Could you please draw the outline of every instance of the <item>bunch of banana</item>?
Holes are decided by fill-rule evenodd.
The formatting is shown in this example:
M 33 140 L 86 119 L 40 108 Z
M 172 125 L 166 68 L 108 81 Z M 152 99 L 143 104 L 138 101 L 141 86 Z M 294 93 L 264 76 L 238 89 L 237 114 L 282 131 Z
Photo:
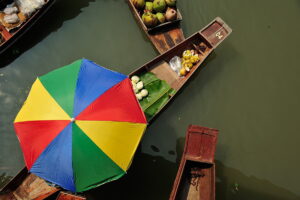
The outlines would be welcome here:
M 182 55 L 182 68 L 180 70 L 180 74 L 181 76 L 185 76 L 190 70 L 196 62 L 197 63 L 200 59 L 200 58 L 198 54 L 193 50 L 185 50 Z

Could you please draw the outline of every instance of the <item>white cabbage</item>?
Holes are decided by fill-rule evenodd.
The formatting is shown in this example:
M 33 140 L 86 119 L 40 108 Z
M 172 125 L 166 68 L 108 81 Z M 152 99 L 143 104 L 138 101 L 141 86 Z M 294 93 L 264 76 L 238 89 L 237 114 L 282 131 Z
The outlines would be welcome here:
M 15 1 L 19 8 L 21 12 L 25 15 L 29 16 L 37 10 L 41 8 L 46 2 L 43 0 L 15 0 Z

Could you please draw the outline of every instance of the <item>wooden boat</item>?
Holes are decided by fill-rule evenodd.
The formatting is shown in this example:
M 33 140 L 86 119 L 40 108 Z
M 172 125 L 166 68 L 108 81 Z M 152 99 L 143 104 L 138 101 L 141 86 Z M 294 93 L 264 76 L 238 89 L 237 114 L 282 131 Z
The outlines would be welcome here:
M 1 37 L 0 44 L 0 54 L 1 54 L 6 50 L 31 28 L 39 19 L 42 15 L 46 13 L 49 8 L 55 3 L 55 0 L 44 0 L 48 2 L 41 8 L 37 11 L 18 27 L 14 28 L 9 31 L 2 25 L 0 23 L 0 39 Z M 12 3 L 12 0 L 2 0 L 0 3 L 0 10 L 4 9 L 6 5 Z
M 50 186 L 42 179 L 34 175 L 35 174 L 28 173 L 27 168 L 25 167 L 5 186 L 4 186 L 0 192 L 0 199 L 3 200 L 41 200 L 46 198 L 61 190 L 58 188 Z
M 55 199 L 58 200 L 86 200 L 86 198 L 82 196 L 72 194 L 65 192 L 60 192 L 57 198 Z
M 190 37 L 170 49 L 161 55 L 155 58 L 151 61 L 145 64 L 136 70 L 129 74 L 129 76 L 139 74 L 145 72 L 152 72 L 159 78 L 166 81 L 171 87 L 177 91 L 185 84 L 192 75 L 200 66 L 210 53 L 229 35 L 232 31 L 221 18 L 217 17 L 217 18 L 204 28 Z M 168 63 L 172 57 L 176 56 L 180 56 L 184 50 L 194 48 L 199 50 L 201 59 L 191 70 L 185 77 L 178 77 L 176 73 L 171 70 Z M 2 189 L 2 191 L 14 191 L 15 185 L 20 185 L 21 181 L 29 175 L 25 167 L 20 173 L 22 173 L 13 178 L 12 180 L 7 186 Z M 174 96 L 175 94 L 170 97 L 168 101 L 155 115 L 157 115 L 167 104 Z M 149 121 L 150 123 L 153 118 Z
M 151 72 L 155 74 L 159 79 L 164 80 L 173 88 L 176 92 L 180 90 L 183 86 L 201 65 L 204 61 L 212 52 L 223 40 L 229 36 L 232 30 L 219 16 L 208 25 L 201 30 L 165 52 L 139 68 L 131 73 L 129 76 L 142 74 L 146 72 Z M 181 57 L 182 53 L 188 49 L 192 49 L 197 50 L 200 57 L 200 62 L 196 63 L 187 75 L 183 77 L 179 77 L 171 68 L 169 65 L 169 61 L 175 56 Z M 169 98 L 168 102 L 163 105 L 158 111 L 155 115 L 157 115 L 169 101 L 173 98 L 176 93 L 173 93 Z M 153 117 L 150 121 L 154 118 Z
M 177 20 L 171 22 L 167 22 L 157 26 L 153 28 L 147 28 L 143 22 L 141 18 L 141 14 L 134 6 L 131 0 L 127 0 L 128 3 L 130 8 L 134 15 L 138 23 L 152 43 L 158 52 L 161 54 L 163 53 L 174 46 L 178 44 L 185 39 L 182 29 L 180 27 L 180 21 L 182 20 L 182 16 L 179 10 L 177 8 Z
M 62 191 L 61 192 L 62 188 L 50 186 L 44 179 L 40 178 L 33 174 L 28 172 L 27 168 L 25 166 L 8 184 L 4 186 L 0 192 L 0 199 L 3 200 L 42 200 L 51 197 L 51 199 L 56 196 L 56 200 L 86 200 L 85 196 L 81 196 Z M 57 195 L 58 191 L 60 193 Z
M 184 150 L 180 164 L 177 174 L 169 200 L 215 200 L 215 170 L 214 157 L 216 145 L 217 140 L 218 130 L 209 128 L 192 125 L 190 125 L 186 133 L 186 140 Z

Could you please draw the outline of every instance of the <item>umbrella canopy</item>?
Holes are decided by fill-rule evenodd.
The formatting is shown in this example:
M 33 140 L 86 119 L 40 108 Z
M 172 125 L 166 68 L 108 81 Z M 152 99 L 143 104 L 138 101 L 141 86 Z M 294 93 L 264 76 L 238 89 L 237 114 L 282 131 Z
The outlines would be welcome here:
M 130 165 L 137 147 L 145 130 L 147 122 L 143 112 L 136 98 L 129 78 L 122 74 L 103 68 L 88 60 L 82 59 L 37 78 L 32 87 L 26 101 L 18 114 L 14 122 L 16 133 L 21 145 L 27 168 L 33 173 L 68 190 L 75 192 L 81 192 L 119 178 L 125 174 Z

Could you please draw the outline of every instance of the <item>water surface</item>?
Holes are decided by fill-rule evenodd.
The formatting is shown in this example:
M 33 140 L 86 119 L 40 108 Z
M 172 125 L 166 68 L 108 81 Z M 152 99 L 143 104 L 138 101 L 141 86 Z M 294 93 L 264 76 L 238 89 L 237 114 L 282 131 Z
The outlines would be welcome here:
M 300 199 L 299 181 L 300 177 L 299 169 L 300 165 L 298 144 L 300 137 L 298 130 L 300 107 L 299 51 L 300 45 L 299 33 L 300 29 L 300 2 L 296 0 L 283 1 L 275 0 L 258 1 L 218 0 L 192 0 L 186 1 L 178 0 L 178 4 L 183 16 L 182 27 L 186 37 L 202 28 L 217 16 L 221 17 L 233 28 L 233 33 L 210 57 L 202 70 L 195 75 L 162 114 L 157 117 L 146 133 L 139 150 L 127 175 L 122 179 L 86 193 L 92 199 L 145 199 L 167 199 L 170 193 L 184 145 L 185 130 L 190 123 L 220 129 L 216 156 L 217 170 L 217 199 L 270 200 L 285 199 L 289 200 Z M 83 57 L 90 59 L 101 65 L 126 74 L 158 55 L 144 34 L 139 28 L 126 3 L 122 0 L 59 0 L 43 18 L 14 46 L 12 51 L 1 56 L 0 61 L 0 177 L 15 175 L 24 165 L 21 150 L 13 129 L 13 120 L 25 99 L 32 83 L 38 76 Z

